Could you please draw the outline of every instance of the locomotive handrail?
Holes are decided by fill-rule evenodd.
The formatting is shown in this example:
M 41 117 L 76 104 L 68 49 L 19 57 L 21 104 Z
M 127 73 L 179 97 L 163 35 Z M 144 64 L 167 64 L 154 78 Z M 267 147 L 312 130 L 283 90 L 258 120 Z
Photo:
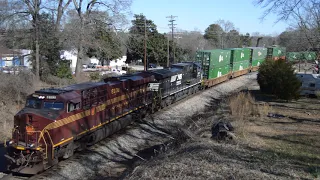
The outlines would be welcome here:
M 54 149 L 53 144 L 54 146 L 52 139 L 48 130 L 46 129 L 43 130 L 47 133 L 49 138 L 51 142 L 52 148 L 51 146 L 52 149 L 52 153 L 51 151 L 52 160 L 54 157 Z
M 38 142 L 39 143 L 41 139 L 42 138 L 43 138 L 45 145 L 46 152 L 45 155 L 45 159 L 47 159 L 48 150 L 47 147 L 47 143 L 43 135 L 44 134 L 43 131 L 41 131 L 40 136 Z
M 44 135 L 46 132 L 48 136 L 51 144 L 52 146 L 52 154 L 51 152 L 52 156 L 52 160 L 54 158 L 53 149 L 54 149 L 53 144 L 53 142 L 49 132 L 47 129 L 45 129 L 41 131 L 39 139 L 38 140 L 38 144 L 40 141 L 42 137 L 43 139 L 45 144 L 46 154 L 45 158 L 47 159 L 48 158 L 47 153 L 48 155 L 48 145 L 45 139 Z

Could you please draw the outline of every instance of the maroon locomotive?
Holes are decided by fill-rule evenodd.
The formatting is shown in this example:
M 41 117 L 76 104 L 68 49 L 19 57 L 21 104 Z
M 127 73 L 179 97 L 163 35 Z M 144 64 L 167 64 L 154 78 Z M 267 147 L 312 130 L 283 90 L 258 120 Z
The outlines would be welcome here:
M 38 165 L 40 169 L 45 169 L 58 162 L 58 158 L 67 158 L 71 156 L 75 150 L 80 150 L 88 145 L 93 144 L 124 127 L 140 116 L 146 114 L 146 107 L 152 104 L 152 92 L 147 91 L 148 84 L 155 81 L 153 74 L 145 72 L 141 72 L 133 74 L 115 77 L 105 79 L 104 82 L 91 82 L 73 85 L 59 89 L 53 88 L 39 90 L 27 97 L 26 105 L 14 118 L 14 127 L 12 140 L 9 142 L 10 146 L 9 154 L 5 156 L 12 161 L 12 165 L 11 169 L 25 173 L 33 173 L 29 171 Z
M 201 87 L 202 78 L 201 69 L 196 63 L 191 62 L 187 63 L 178 63 L 167 69 L 161 69 L 108 78 L 101 82 L 92 82 L 77 84 L 62 88 L 57 88 L 43 89 L 35 92 L 27 97 L 26 105 L 14 118 L 14 127 L 12 140 L 9 143 L 9 152 L 6 156 L 11 162 L 11 171 L 32 174 L 52 166 L 57 163 L 60 158 L 67 158 L 73 155 L 75 150 L 82 150 L 87 146 L 93 144 L 126 126 L 134 120 L 139 119 L 148 112 L 153 112 L 169 105 L 199 91 Z

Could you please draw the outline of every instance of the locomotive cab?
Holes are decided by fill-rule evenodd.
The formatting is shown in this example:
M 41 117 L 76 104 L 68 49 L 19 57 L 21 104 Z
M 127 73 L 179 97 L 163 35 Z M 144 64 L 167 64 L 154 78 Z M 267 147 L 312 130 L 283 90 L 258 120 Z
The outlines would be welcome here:
M 41 163 L 48 155 L 48 149 L 52 148 L 52 139 L 48 131 L 46 131 L 46 127 L 60 117 L 63 113 L 67 112 L 68 103 L 64 99 L 64 98 L 56 94 L 44 90 L 40 90 L 28 96 L 26 102 L 25 107 L 17 113 L 14 117 L 14 127 L 12 133 L 12 138 L 9 142 L 8 154 L 6 156 L 10 162 L 10 169 L 20 168 L 23 166 L 27 167 L 28 165 L 32 166 L 35 164 Z M 28 169 L 27 173 L 31 172 Z M 69 109 L 75 109 L 73 107 Z

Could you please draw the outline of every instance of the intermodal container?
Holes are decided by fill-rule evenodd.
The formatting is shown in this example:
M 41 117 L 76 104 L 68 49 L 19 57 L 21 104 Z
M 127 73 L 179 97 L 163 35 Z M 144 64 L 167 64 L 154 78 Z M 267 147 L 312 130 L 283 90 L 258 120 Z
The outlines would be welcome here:
M 293 62 L 298 61 L 303 59 L 303 54 L 299 52 L 287 52 L 286 55 L 287 60 L 291 62 Z
M 230 65 L 231 54 L 231 50 L 228 50 L 217 49 L 213 50 L 208 50 L 198 51 L 196 54 L 196 61 L 202 65 L 203 72 L 203 76 L 208 79 L 213 77 L 210 74 L 211 71 L 215 68 L 220 67 L 218 68 L 223 67 L 227 65 Z
M 239 71 L 241 70 L 248 69 L 250 65 L 250 61 L 248 60 L 244 60 L 246 61 L 235 62 L 231 65 L 233 66 L 232 68 L 233 72 Z
M 197 51 L 197 62 L 200 62 L 198 63 L 211 66 L 220 66 L 228 64 L 230 64 L 231 51 L 229 50 L 216 49 L 214 50 L 207 50 Z
M 224 65 L 220 67 L 214 67 L 210 69 L 208 79 L 212 79 L 220 77 L 226 75 L 230 72 L 230 64 L 226 64 L 228 65 Z
M 279 60 L 281 57 L 281 59 L 285 59 L 286 52 L 286 48 L 285 47 L 275 46 L 271 46 L 273 47 L 268 47 L 267 59 L 275 60 Z
M 251 55 L 250 62 L 253 67 L 257 66 L 261 66 L 260 65 L 264 60 L 265 62 L 265 60 L 267 56 L 267 48 L 259 47 L 249 47 L 247 48 L 251 49 Z
M 250 60 L 251 52 L 252 51 L 248 48 L 233 48 L 229 49 L 225 49 L 227 50 L 231 50 L 231 63 L 237 62 Z
M 313 61 L 317 59 L 317 54 L 318 53 L 314 52 L 308 51 L 310 52 L 302 52 L 303 58 L 305 60 L 309 61 Z

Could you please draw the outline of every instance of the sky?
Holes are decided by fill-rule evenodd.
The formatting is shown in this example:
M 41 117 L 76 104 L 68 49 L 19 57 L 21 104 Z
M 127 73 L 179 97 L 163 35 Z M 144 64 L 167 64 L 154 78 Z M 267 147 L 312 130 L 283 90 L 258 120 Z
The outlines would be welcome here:
M 176 27 L 183 30 L 192 31 L 196 29 L 204 32 L 207 27 L 220 19 L 227 21 L 228 20 L 234 23 L 235 27 L 240 30 L 240 33 L 247 33 L 260 32 L 261 34 L 270 35 L 279 34 L 284 31 L 288 25 L 282 22 L 275 24 L 277 17 L 272 14 L 267 16 L 265 20 L 261 21 L 260 18 L 265 10 L 254 5 L 253 0 L 134 0 L 131 9 L 132 14 L 144 14 L 149 19 L 154 21 L 157 26 L 160 33 L 169 32 L 170 30 L 168 24 L 169 24 L 167 16 L 171 15 L 176 16 L 175 20 Z M 129 19 L 132 20 L 133 16 Z

